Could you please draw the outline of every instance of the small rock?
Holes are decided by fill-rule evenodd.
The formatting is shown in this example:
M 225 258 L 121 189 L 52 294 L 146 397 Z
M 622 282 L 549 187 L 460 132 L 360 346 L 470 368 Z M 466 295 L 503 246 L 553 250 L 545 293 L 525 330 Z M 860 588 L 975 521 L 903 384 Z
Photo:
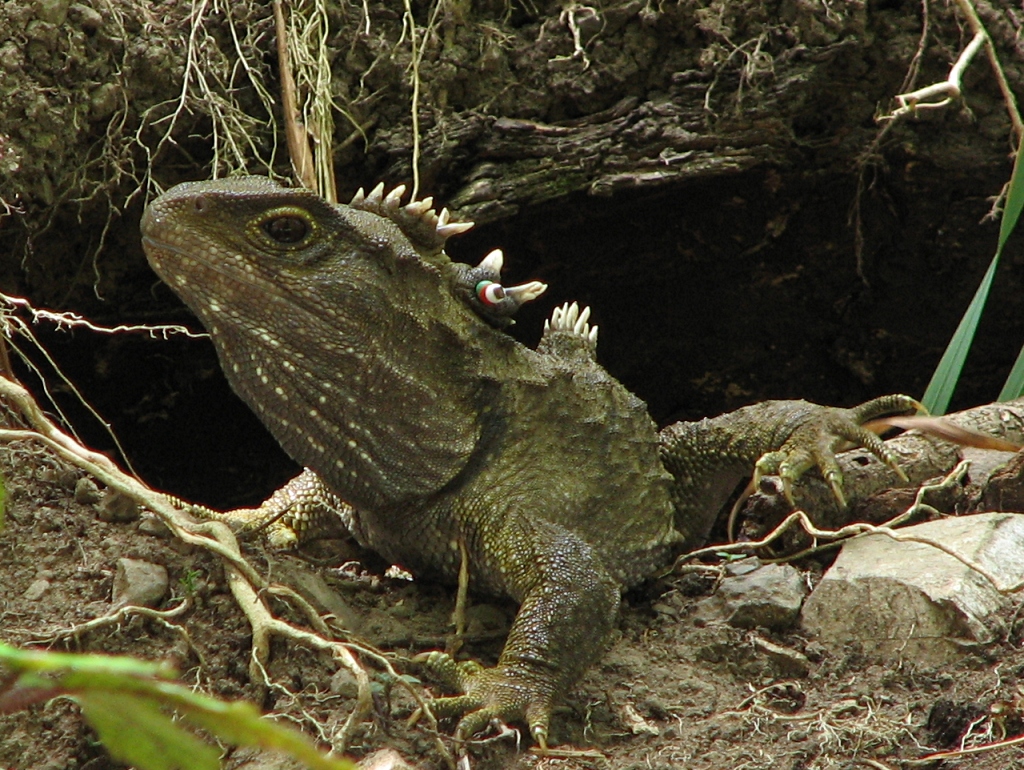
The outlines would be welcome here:
M 56 467 L 47 467 L 39 471 L 39 479 L 47 483 L 56 484 L 67 489 L 73 489 L 77 482 L 78 474 L 74 469 L 61 466 Z
M 632 734 L 637 735 L 645 734 L 650 735 L 659 735 L 660 731 L 658 727 L 652 724 L 642 717 L 636 709 L 630 703 L 625 703 L 618 706 L 616 710 L 619 718 Z
M 137 520 L 141 516 L 139 507 L 135 501 L 112 488 L 108 488 L 104 493 L 102 498 L 97 507 L 98 518 L 102 521 L 120 523 L 128 522 Z
M 172 534 L 170 529 L 158 516 L 146 513 L 142 515 L 138 527 L 140 533 L 164 539 L 170 538 Z
M 319 612 L 334 615 L 345 629 L 356 631 L 359 627 L 362 619 L 341 594 L 330 586 L 321 574 L 295 559 L 283 558 L 278 565 L 278 580 L 292 587 Z
M 807 657 L 797 651 L 776 644 L 768 640 L 755 636 L 753 640 L 754 647 L 765 657 L 772 669 L 778 676 L 788 678 L 804 678 L 810 673 L 810 663 Z
M 89 34 L 94 34 L 103 24 L 103 18 L 101 14 L 92 8 L 83 4 L 76 3 L 70 6 L 70 13 L 84 31 Z
M 367 756 L 358 763 L 359 770 L 416 770 L 415 766 L 411 765 L 397 752 L 391 749 L 381 749 Z
M 64 520 L 62 511 L 52 506 L 42 506 L 35 511 L 34 518 L 34 527 L 37 532 L 42 533 L 57 531 L 62 530 Z
M 965 643 L 990 644 L 1002 632 L 998 613 L 1014 599 L 1000 592 L 982 575 L 958 559 L 927 543 L 901 542 L 877 533 L 846 542 L 837 560 L 808 599 L 803 610 L 803 624 L 826 646 L 835 649 L 859 641 L 866 656 L 884 663 L 900 659 L 913 660 L 917 665 L 939 667 L 963 657 Z M 983 568 L 1006 587 L 1024 579 L 1024 515 L 1009 513 L 986 513 L 934 521 L 898 530 L 901 536 L 918 536 L 940 544 Z
M 358 683 L 354 675 L 347 668 L 343 667 L 337 670 L 331 678 L 329 686 L 330 692 L 337 695 L 348 698 L 353 698 L 357 696 L 358 692 Z
M 42 578 L 38 578 L 30 585 L 23 595 L 24 598 L 29 601 L 37 601 L 49 590 L 52 584 L 48 579 Z
M 62 25 L 66 19 L 70 4 L 70 0 L 36 0 L 35 5 L 35 10 L 37 18 L 45 22 L 56 25 Z
M 74 500 L 80 504 L 91 504 L 99 502 L 102 498 L 99 488 L 93 479 L 86 477 L 81 477 L 76 481 L 74 492 Z
M 168 573 L 164 566 L 136 559 L 122 558 L 117 560 L 117 567 L 114 579 L 112 600 L 115 606 L 124 606 L 129 605 L 155 607 L 167 593 L 169 585 Z
M 673 619 L 677 619 L 680 615 L 680 610 L 668 603 L 664 602 L 657 602 L 651 605 L 651 609 L 655 612 L 661 615 L 665 615 Z
M 731 625 L 741 628 L 762 627 L 775 630 L 783 630 L 791 627 L 796 623 L 807 588 L 800 572 L 791 566 L 771 564 L 758 566 L 748 570 L 747 565 L 741 564 L 730 565 L 730 571 L 736 570 L 739 574 L 734 574 L 723 578 L 716 592 L 697 603 L 697 615 L 706 619 L 722 618 Z
M 90 93 L 90 118 L 95 121 L 107 119 L 124 103 L 124 97 L 121 87 L 116 83 L 109 82 L 100 85 Z

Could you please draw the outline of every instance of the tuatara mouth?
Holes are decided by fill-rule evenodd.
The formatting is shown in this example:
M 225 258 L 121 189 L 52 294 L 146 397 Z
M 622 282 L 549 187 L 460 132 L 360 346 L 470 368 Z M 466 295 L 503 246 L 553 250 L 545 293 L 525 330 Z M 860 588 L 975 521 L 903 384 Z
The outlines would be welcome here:
M 237 270 L 226 268 L 231 262 L 217 257 L 210 259 L 204 259 L 176 244 L 148 235 L 143 235 L 142 244 L 148 260 L 155 271 L 179 291 L 187 291 L 195 282 L 185 278 L 184 274 L 173 269 L 173 265 L 193 265 L 218 276 L 217 285 L 224 289 L 233 285 L 245 287 L 247 293 L 252 294 L 256 289 L 266 295 L 284 299 L 287 295 L 280 287 L 269 281 L 260 280 L 258 276 L 248 274 L 241 276 Z M 202 287 L 203 294 L 209 294 L 213 286 L 209 284 Z

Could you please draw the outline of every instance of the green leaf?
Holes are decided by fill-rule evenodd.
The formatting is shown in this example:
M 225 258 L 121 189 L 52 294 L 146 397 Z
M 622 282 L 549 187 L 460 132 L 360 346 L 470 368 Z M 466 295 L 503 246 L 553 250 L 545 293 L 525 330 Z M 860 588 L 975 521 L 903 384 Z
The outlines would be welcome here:
M 111 755 L 142 770 L 217 769 L 219 752 L 183 728 L 183 722 L 170 719 L 173 712 L 186 721 L 204 728 L 226 743 L 258 747 L 287 753 L 314 770 L 355 770 L 355 766 L 347 760 L 325 756 L 300 732 L 262 717 L 255 707 L 246 701 L 226 702 L 201 694 L 167 679 L 172 674 L 170 667 L 121 656 L 56 653 L 22 650 L 0 643 L 0 664 L 21 673 L 16 682 L 27 703 L 33 687 L 41 698 L 64 694 L 80 703 L 84 717 L 93 725 Z
M 1012 400 L 1020 397 L 1024 392 L 1024 347 L 1022 347 L 1007 379 L 1001 390 L 997 400 L 1001 402 Z
M 1024 173 L 1021 169 L 1022 164 L 1021 155 L 1024 148 L 1024 137 L 1022 137 L 1017 152 L 1007 194 L 1006 202 L 1000 225 L 999 238 L 996 255 L 1001 254 L 1003 248 L 1016 226 L 1024 205 Z
M 1000 256 L 997 250 L 967 310 L 962 318 L 933 375 L 922 399 L 922 403 L 931 415 L 938 416 L 945 413 L 961 373 L 963 365 L 971 346 L 980 318 L 985 305 Z
M 284 752 L 301 761 L 314 770 L 357 770 L 351 762 L 338 758 L 327 757 L 316 749 L 306 736 L 295 730 L 262 717 L 257 709 L 247 701 L 224 702 L 195 692 L 176 684 L 161 681 L 158 685 L 164 702 L 173 706 L 187 720 L 205 728 L 228 743 L 258 747 Z
M 99 691 L 93 691 L 75 696 L 85 718 L 93 727 L 113 758 L 145 770 L 219 770 L 219 751 L 183 729 L 165 714 L 156 703 L 133 694 Z
M 1021 138 L 1007 192 L 1006 202 L 1001 222 L 996 252 L 967 310 L 961 320 L 925 392 L 922 402 L 932 415 L 944 415 L 954 391 L 973 340 L 989 293 L 1002 251 L 1018 221 L 1024 205 L 1024 172 L 1022 168 L 1022 151 L 1024 147 L 1024 137 Z M 1024 384 L 1024 350 L 1023 348 L 999 397 L 1000 401 L 1016 397 Z
M 19 649 L 0 642 L 0 662 L 18 670 L 44 673 L 91 674 L 101 677 L 106 676 L 123 677 L 128 676 L 166 678 L 174 675 L 173 669 L 165 664 L 148 662 L 125 656 L 93 654 L 62 653 Z
M 1017 154 L 1007 196 L 1007 200 L 1000 228 L 999 244 L 997 253 L 1001 253 L 1003 246 L 1014 229 L 1024 206 L 1024 172 L 1020 171 L 1022 151 L 1024 151 L 1024 138 L 1022 138 Z M 1021 396 L 1024 391 L 1024 348 L 1023 346 L 998 397 L 997 401 L 1007 401 Z

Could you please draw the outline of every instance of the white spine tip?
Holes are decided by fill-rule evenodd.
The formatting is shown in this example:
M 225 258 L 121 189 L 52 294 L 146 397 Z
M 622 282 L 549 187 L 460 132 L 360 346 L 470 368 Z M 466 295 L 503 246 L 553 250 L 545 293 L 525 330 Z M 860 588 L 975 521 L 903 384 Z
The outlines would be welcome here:
M 411 215 L 417 217 L 422 217 L 431 207 L 430 198 L 422 201 L 412 201 L 404 207 L 404 210 Z
M 506 294 L 511 297 L 519 305 L 533 300 L 540 296 L 547 289 L 547 285 L 540 282 L 535 281 L 512 287 L 506 288 Z
M 401 183 L 388 194 L 384 200 L 384 204 L 391 208 L 398 208 L 400 204 L 401 200 L 407 189 L 405 185 Z
M 496 274 L 500 273 L 503 267 L 503 253 L 501 249 L 494 249 L 483 258 L 479 265 L 479 268 L 487 270 Z
M 471 229 L 475 224 L 471 222 L 448 223 L 442 222 L 440 216 L 436 227 L 436 231 L 439 236 L 446 238 L 464 233 Z M 442 214 L 446 212 L 442 211 Z
M 585 306 L 580 312 L 578 318 L 573 326 L 573 331 L 577 334 L 585 334 L 588 327 L 587 321 L 588 321 L 591 312 L 589 306 Z

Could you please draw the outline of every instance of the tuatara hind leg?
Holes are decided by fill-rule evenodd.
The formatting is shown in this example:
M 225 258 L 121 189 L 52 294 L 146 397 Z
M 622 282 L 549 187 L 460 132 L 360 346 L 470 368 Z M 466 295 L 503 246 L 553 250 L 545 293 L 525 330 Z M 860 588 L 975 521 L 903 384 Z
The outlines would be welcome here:
M 845 508 L 845 499 L 842 489 L 843 477 L 835 454 L 845 448 L 863 447 L 880 459 L 906 482 L 906 475 L 900 467 L 896 457 L 881 438 L 862 425 L 881 416 L 924 409 L 919 402 L 907 396 L 891 395 L 874 399 L 858 406 L 848 409 L 815 406 L 816 412 L 795 426 L 779 449 L 765 453 L 756 461 L 752 485 L 757 486 L 762 476 L 776 475 L 781 479 L 786 497 L 792 503 L 792 485 L 809 469 L 817 467 L 823 478 L 830 486 L 839 505 Z
M 765 401 L 717 417 L 694 422 L 679 422 L 665 428 L 660 432 L 662 461 L 673 477 L 672 495 L 676 510 L 676 527 L 691 548 L 703 545 L 724 503 L 741 479 L 749 476 L 753 467 L 756 479 L 764 475 L 779 474 L 788 496 L 792 485 L 809 469 L 818 467 L 839 501 L 843 503 L 842 478 L 834 453 L 850 446 L 863 446 L 901 475 L 896 459 L 882 440 L 862 425 L 880 416 L 911 412 L 921 408 L 917 401 L 906 395 L 890 395 L 848 409 L 823 406 L 803 401 Z

